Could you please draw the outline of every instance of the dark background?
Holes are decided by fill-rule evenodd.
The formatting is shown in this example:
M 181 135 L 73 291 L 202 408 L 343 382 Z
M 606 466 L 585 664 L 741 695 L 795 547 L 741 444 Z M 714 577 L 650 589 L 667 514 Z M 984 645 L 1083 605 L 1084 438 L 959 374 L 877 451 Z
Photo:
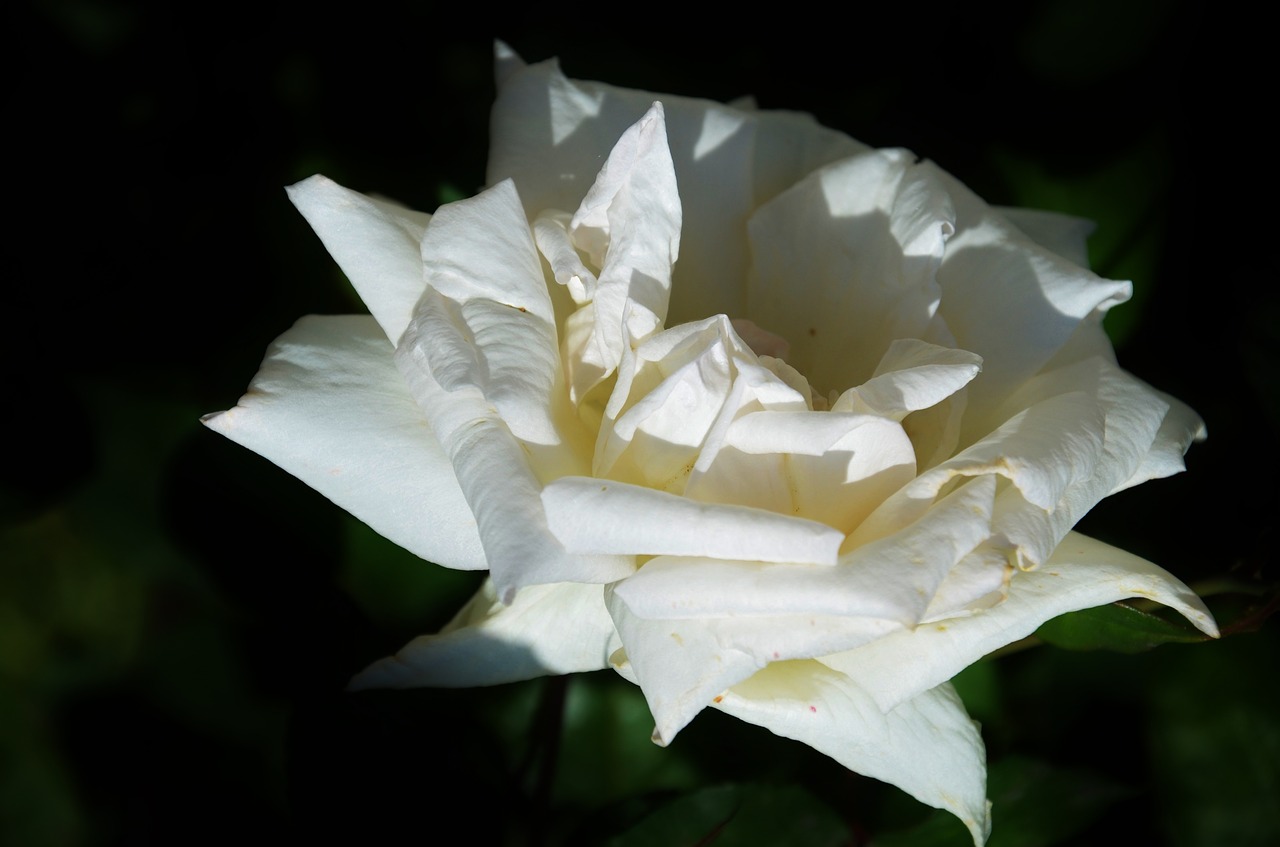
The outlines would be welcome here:
M 435 843 L 457 821 L 480 844 L 601 843 L 668 801 L 707 785 L 799 785 L 856 838 L 894 845 L 925 810 L 801 747 L 713 713 L 701 715 L 669 751 L 652 749 L 639 692 L 606 674 L 478 692 L 343 695 L 351 673 L 446 619 L 475 581 L 412 561 L 272 465 L 200 428 L 197 416 L 235 404 L 271 340 L 304 314 L 357 312 L 362 307 L 281 189 L 315 172 L 424 210 L 483 185 L 493 38 L 504 38 L 530 62 L 557 55 L 569 76 L 721 100 L 753 93 L 762 107 L 801 110 L 872 145 L 907 147 L 938 162 L 993 203 L 1048 207 L 1098 220 L 1092 263 L 1103 276 L 1134 279 L 1136 296 L 1109 320 L 1123 366 L 1201 412 L 1211 436 L 1188 454 L 1188 473 L 1127 491 L 1100 504 L 1080 528 L 1152 559 L 1204 591 L 1233 634 L 1218 644 L 1167 645 L 1137 656 L 1035 648 L 979 667 L 963 690 L 987 737 L 996 787 L 1040 786 L 1064 820 L 1045 843 L 1085 843 L 1104 831 L 1147 843 L 1260 845 L 1280 833 L 1273 797 L 1280 757 L 1275 623 L 1258 626 L 1275 594 L 1280 315 L 1267 250 L 1269 221 L 1226 197 L 1262 192 L 1265 149 L 1252 148 L 1248 120 L 1218 107 L 1230 86 L 1206 57 L 1217 20 L 1206 3 L 1035 2 L 1000 17 L 963 6 L 851 12 L 847 22 L 796 9 L 708 24 L 686 7 L 559 7 L 521 16 L 423 3 L 366 3 L 329 14 L 308 3 L 183 5 L 23 0 L 8 12 L 11 268 L 1 376 L 7 389 L 0 482 L 0 822 L 14 844 L 208 844 L 255 835 L 296 840 L 345 834 L 369 843 Z

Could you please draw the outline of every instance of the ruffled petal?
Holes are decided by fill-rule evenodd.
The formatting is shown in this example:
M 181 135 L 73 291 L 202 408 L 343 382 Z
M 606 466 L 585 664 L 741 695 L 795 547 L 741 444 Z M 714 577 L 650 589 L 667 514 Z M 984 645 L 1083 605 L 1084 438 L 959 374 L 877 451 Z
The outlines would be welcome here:
M 1197 413 L 1179 400 L 1167 394 L 1151 389 L 1152 393 L 1168 405 L 1168 409 L 1149 448 L 1130 477 L 1118 483 L 1111 493 L 1126 489 L 1151 479 L 1164 478 L 1185 470 L 1184 456 L 1192 443 L 1207 438 L 1207 430 L 1203 421 Z
M 476 391 L 493 405 L 519 439 L 539 444 L 557 444 L 561 439 L 554 417 L 561 378 L 555 317 L 531 233 L 512 183 L 506 181 L 470 199 L 440 207 L 428 228 L 421 244 L 422 263 L 434 297 L 424 297 L 402 341 L 399 353 L 426 361 L 437 383 L 447 392 Z
M 1014 573 L 1005 601 L 978 614 L 937 621 L 893 634 L 845 653 L 821 657 L 822 662 L 853 677 L 883 709 L 888 710 L 947 680 L 988 653 L 1031 634 L 1045 621 L 1066 613 L 1133 597 L 1149 598 L 1175 609 L 1205 634 L 1215 637 L 1219 633 L 1210 612 L 1190 588 L 1165 570 L 1137 556 L 1072 531 L 1045 564 L 1035 571 Z
M 968 351 L 935 345 L 916 339 L 895 339 L 881 358 L 872 377 L 866 382 L 845 392 L 832 404 L 831 411 L 873 414 L 900 421 L 912 412 L 926 409 L 944 401 L 969 383 L 981 370 L 982 358 Z
M 437 634 L 417 637 L 393 656 L 379 660 L 351 679 L 350 688 L 466 687 L 500 684 L 550 675 L 598 670 L 608 666 L 608 657 L 621 645 L 604 604 L 602 586 L 567 583 L 526 587 L 517 592 L 510 606 L 501 602 L 492 581 L 486 580 L 479 593 Z
M 595 475 L 642 483 L 663 490 L 681 492 L 712 431 L 727 416 L 732 417 L 731 398 L 735 396 L 736 358 L 722 320 L 713 319 L 667 330 L 625 355 L 615 385 L 606 405 L 597 441 L 593 469 Z
M 634 556 L 570 554 L 550 531 L 541 498 L 542 483 L 535 476 L 528 451 L 483 397 L 470 392 L 446 392 L 435 382 L 429 368 L 405 356 L 396 357 L 420 405 L 437 411 L 430 421 L 451 464 L 474 516 L 496 590 L 503 601 L 510 603 L 519 587 L 564 582 L 606 583 L 626 577 L 635 569 Z
M 1034 241 L 950 175 L 925 162 L 945 186 L 956 208 L 956 227 L 936 277 L 943 290 L 939 312 L 960 347 L 980 355 L 984 362 L 983 374 L 971 384 L 962 444 L 971 443 L 989 431 L 991 421 L 985 411 L 999 404 L 1044 367 L 1075 335 L 1078 327 L 1131 296 L 1131 283 L 1106 280 Z
M 1006 409 L 1028 407 L 1028 416 L 1039 416 L 1044 410 L 1058 408 L 1063 414 L 1060 423 L 1066 452 L 1055 459 L 1062 469 L 1053 475 L 1057 485 L 1037 491 L 1014 475 L 1016 490 L 1005 490 L 997 507 L 997 527 L 1017 548 L 1020 567 L 1034 567 L 1045 560 L 1075 523 L 1103 498 L 1134 476 L 1153 453 L 1163 422 L 1169 419 L 1169 406 L 1161 396 L 1104 358 L 1094 358 L 1046 372 L 1027 382 L 1010 400 Z M 1054 460 L 1030 458 L 1034 448 L 1022 453 L 1023 460 L 1046 467 Z M 1090 397 L 1093 411 L 1067 398 Z M 1073 423 L 1067 406 L 1074 407 L 1079 414 Z M 1186 441 L 1177 444 L 1177 449 L 1185 449 Z
M 562 582 L 608 582 L 629 574 L 635 565 L 629 557 L 570 555 L 549 531 L 540 496 L 543 480 L 587 472 L 591 446 L 580 421 L 568 406 L 561 373 L 554 314 L 534 244 L 513 185 L 507 181 L 471 199 L 441 207 L 430 223 L 421 247 L 429 284 L 396 352 L 396 362 L 450 460 L 476 520 L 495 585 L 505 601 L 521 586 Z
M 627 344 L 612 392 L 603 411 L 593 465 L 593 474 L 654 487 L 704 500 L 713 499 L 695 493 L 698 478 L 712 464 L 730 426 L 741 416 L 760 409 L 807 409 L 806 398 L 767 367 L 739 339 L 724 315 L 686 324 L 656 334 L 634 348 Z
M 944 683 L 884 712 L 858 682 L 813 660 L 772 664 L 717 698 L 716 708 L 787 738 L 798 740 L 829 756 L 854 771 L 897 786 L 925 804 L 951 812 L 962 821 L 979 847 L 984 844 L 990 831 L 990 804 L 986 799 L 986 756 L 980 734 L 951 685 Z
M 626 89 L 565 78 L 555 60 L 526 65 L 500 45 L 497 62 L 498 95 L 493 112 L 488 178 L 491 183 L 514 177 L 530 220 L 546 209 L 575 210 L 595 179 L 597 169 L 624 131 L 642 117 L 656 99 L 663 103 L 670 149 L 680 189 L 684 221 L 680 262 L 675 271 L 669 311 L 670 326 L 716 314 L 744 315 L 746 306 L 742 285 L 748 262 L 745 223 L 752 210 L 817 167 L 868 149 L 845 135 L 819 126 L 811 117 L 794 113 L 747 111 L 712 101 Z
M 393 363 L 393 348 L 377 322 L 370 316 L 315 317 L 305 317 L 271 345 L 259 372 L 236 408 L 203 418 L 204 424 L 277 464 L 365 522 L 382 535 L 423 558 L 458 570 L 488 568 L 473 516 L 449 460 Z
M 590 329 L 570 334 L 566 349 L 571 397 L 577 403 L 618 367 L 626 342 L 639 343 L 662 328 L 667 312 L 672 269 L 680 250 L 681 206 L 666 136 L 662 105 L 655 102 L 639 121 L 623 133 L 567 228 L 573 244 L 599 268 L 590 302 L 568 319 L 570 324 L 583 324 Z M 556 250 L 557 267 L 564 263 Z
M 924 473 L 885 500 L 852 534 L 849 544 L 862 544 L 895 531 L 930 507 L 934 498 L 958 478 L 995 474 L 1012 481 L 998 496 L 992 528 L 1005 540 L 1019 568 L 1032 569 L 1046 560 L 1076 522 L 1103 498 L 1145 472 L 1179 470 L 1181 453 L 1194 433 L 1198 418 L 1177 413 L 1170 417 L 1170 406 L 1163 398 L 1104 358 L 1096 357 L 1041 373 L 1027 382 L 990 413 L 993 418 L 1010 417 L 987 436 Z
M 325 177 L 317 175 L 288 187 L 289 197 L 321 239 L 393 344 L 398 342 L 412 315 L 414 307 L 425 286 L 420 249 L 420 243 L 430 216 L 404 208 L 388 201 L 371 198 L 345 188 Z

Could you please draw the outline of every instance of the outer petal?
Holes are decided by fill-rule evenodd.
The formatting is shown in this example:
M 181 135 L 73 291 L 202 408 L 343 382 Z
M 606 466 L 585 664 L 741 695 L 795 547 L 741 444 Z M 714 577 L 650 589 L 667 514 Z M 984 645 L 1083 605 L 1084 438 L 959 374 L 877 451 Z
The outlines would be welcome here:
M 990 478 L 971 482 L 948 497 L 907 533 L 864 548 L 836 567 L 660 557 L 647 562 L 635 576 L 609 587 L 606 600 L 626 649 L 631 676 L 642 687 L 656 722 L 655 738 L 665 744 L 719 693 L 772 662 L 812 658 L 849 650 L 914 625 L 951 568 L 989 533 L 989 510 L 994 484 Z
M 1177 399 L 1146 385 L 1130 374 L 1124 372 L 1120 379 L 1132 386 L 1139 386 L 1148 397 L 1142 405 L 1167 408 L 1152 441 L 1146 446 L 1140 462 L 1127 479 L 1122 476 L 1117 477 L 1117 486 L 1112 492 L 1131 487 L 1149 479 L 1165 477 L 1184 470 L 1183 457 L 1192 442 L 1204 439 L 1207 435 L 1204 423 L 1194 411 Z M 1101 324 L 1105 309 L 1098 309 L 1081 323 L 1071 338 L 1046 366 L 1036 381 L 1042 383 L 1047 381 L 1044 377 L 1060 379 L 1062 373 L 1070 373 L 1070 368 L 1092 358 L 1115 365 L 1115 354 Z
M 1048 561 L 1037 571 L 1015 573 L 1005 602 L 977 614 L 924 624 L 911 631 L 899 632 L 849 652 L 820 658 L 823 663 L 850 675 L 886 711 L 949 679 L 986 654 L 1030 634 L 1045 621 L 1065 613 L 1133 597 L 1147 597 L 1175 609 L 1206 634 L 1217 637 L 1217 627 L 1204 603 L 1182 582 L 1159 567 L 1132 554 L 1074 532 L 1070 533 Z
M 984 463 L 1009 476 L 1016 487 L 1002 492 L 997 508 L 996 528 L 1015 546 L 1020 567 L 1033 567 L 1046 560 L 1064 536 L 1091 507 L 1129 479 L 1153 456 L 1153 448 L 1170 408 L 1159 395 L 1112 364 L 1108 358 L 1095 357 L 1037 375 L 1012 396 L 995 414 L 1022 408 L 997 431 L 934 470 L 934 483 L 946 477 L 941 474 L 982 472 Z M 1042 442 L 1040 432 L 1058 433 L 1057 443 Z M 1186 441 L 1177 444 L 1176 449 L 1185 449 Z
M 361 519 L 384 536 L 424 558 L 456 569 L 488 568 L 472 513 L 464 498 L 452 466 L 393 363 L 393 348 L 373 318 L 366 316 L 320 317 L 305 317 L 270 346 L 263 364 L 240 403 L 233 410 L 204 417 L 204 424 L 273 461 Z
M 1005 403 L 993 410 L 993 418 L 1011 414 L 997 430 L 924 474 L 890 498 L 855 532 L 854 543 L 861 543 L 893 529 L 929 505 L 935 493 L 957 476 L 1000 474 L 1014 483 L 1002 492 L 997 507 L 996 528 L 1009 540 L 1021 567 L 1034 567 L 1045 560 L 1080 517 L 1137 469 L 1146 456 L 1168 407 L 1153 393 L 1105 359 L 1095 358 L 1042 374 L 1026 384 Z
M 675 616 L 667 619 L 636 615 L 614 585 L 606 590 L 606 600 L 625 648 L 611 660 L 621 674 L 640 685 L 655 720 L 654 741 L 664 745 L 727 688 L 750 677 L 771 662 L 804 659 L 861 645 L 901 628 L 899 622 L 868 616 L 844 616 L 807 612 L 789 614 L 691 618 Z M 669 559 L 659 558 L 647 565 L 666 564 Z M 685 564 L 697 564 L 692 560 L 679 560 Z
M 392 203 L 367 197 L 343 187 L 318 174 L 288 188 L 289 197 L 310 224 L 354 286 L 393 344 L 398 341 L 409 321 L 415 305 L 425 286 L 419 247 L 429 216 L 400 207 Z
M 1151 444 L 1134 473 L 1127 479 L 1117 484 L 1111 493 L 1131 487 L 1147 480 L 1166 477 L 1186 470 L 1183 458 L 1192 441 L 1200 441 L 1207 437 L 1207 431 L 1203 421 L 1196 412 L 1179 400 L 1167 394 L 1151 389 L 1154 394 L 1168 404 L 1168 409 Z
M 936 277 L 942 288 L 941 314 L 959 346 L 983 357 L 984 373 L 971 384 L 962 444 L 971 443 L 989 431 L 993 423 L 984 412 L 999 404 L 1045 366 L 1074 337 L 1080 325 L 1130 297 L 1130 283 L 1105 280 L 1034 241 L 951 176 L 927 163 L 945 186 L 955 204 L 956 228 Z
M 956 814 L 969 830 L 977 846 L 984 844 L 990 831 L 990 804 L 986 799 L 985 749 L 976 724 L 968 716 L 953 688 L 945 682 L 883 713 L 873 698 L 855 681 L 812 660 L 772 664 L 717 698 L 716 707 L 741 719 L 767 728 L 778 735 L 802 741 L 854 771 L 894 784 L 925 804 Z
M 519 590 L 510 606 L 500 602 L 492 581 L 486 580 L 480 591 L 439 634 L 417 637 L 394 656 L 379 660 L 352 679 L 350 688 L 464 687 L 500 684 L 542 676 L 597 670 L 607 667 L 608 657 L 621 645 L 604 604 L 602 586 L 569 583 L 532 586 Z

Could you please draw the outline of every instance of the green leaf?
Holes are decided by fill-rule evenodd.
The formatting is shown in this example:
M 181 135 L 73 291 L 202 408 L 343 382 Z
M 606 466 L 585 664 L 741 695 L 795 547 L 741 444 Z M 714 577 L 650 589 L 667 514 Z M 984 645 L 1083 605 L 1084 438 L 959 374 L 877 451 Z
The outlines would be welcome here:
M 1044 623 L 1035 634 L 1049 644 L 1072 650 L 1094 650 L 1103 649 L 1126 653 L 1140 653 L 1164 643 L 1191 643 L 1209 640 L 1205 635 L 1179 619 L 1174 621 L 1123 603 L 1113 604 L 1087 609 L 1060 616 Z
M 609 842 L 610 847 L 670 847 L 674 845 L 714 845 L 718 847 L 773 847 L 793 844 L 814 847 L 846 845 L 851 840 L 848 828 L 831 809 L 799 787 L 762 785 L 722 785 L 703 789 L 680 797 L 651 814 L 627 832 Z

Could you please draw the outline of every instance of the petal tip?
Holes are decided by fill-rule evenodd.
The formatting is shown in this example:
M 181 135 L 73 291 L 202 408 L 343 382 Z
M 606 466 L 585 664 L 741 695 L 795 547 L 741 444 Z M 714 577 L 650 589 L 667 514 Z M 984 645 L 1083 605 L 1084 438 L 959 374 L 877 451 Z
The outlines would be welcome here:
M 234 414 L 235 408 L 227 410 L 209 413 L 203 415 L 199 418 L 199 422 L 204 426 L 214 431 L 224 435 L 228 434 L 232 428 L 234 421 Z
M 651 742 L 660 747 L 668 747 L 670 739 L 664 737 L 658 726 L 655 726 L 651 734 Z
M 502 88 L 512 77 L 526 66 L 524 60 L 507 44 L 500 40 L 495 40 L 494 47 L 494 76 L 497 87 Z
M 348 682 L 345 690 L 351 693 L 373 689 L 398 688 L 411 687 L 406 673 L 407 667 L 395 656 L 390 656 L 378 660 L 353 676 Z

